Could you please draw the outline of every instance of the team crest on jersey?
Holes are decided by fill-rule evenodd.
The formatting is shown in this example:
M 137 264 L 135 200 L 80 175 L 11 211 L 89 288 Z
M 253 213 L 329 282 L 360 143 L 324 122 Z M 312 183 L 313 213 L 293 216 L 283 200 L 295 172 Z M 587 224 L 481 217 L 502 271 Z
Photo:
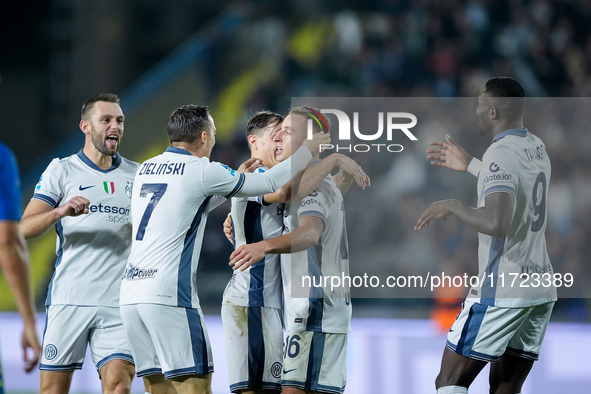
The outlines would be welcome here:
M 104 190 L 108 195 L 114 194 L 115 190 L 115 186 L 114 182 L 103 181 Z
M 131 264 L 125 269 L 124 277 L 126 280 L 130 280 L 147 279 L 155 277 L 159 269 L 152 268 L 142 269 L 135 267 Z
M 128 181 L 126 186 L 125 189 L 126 194 L 130 199 L 132 198 L 132 194 L 133 182 L 130 182 Z

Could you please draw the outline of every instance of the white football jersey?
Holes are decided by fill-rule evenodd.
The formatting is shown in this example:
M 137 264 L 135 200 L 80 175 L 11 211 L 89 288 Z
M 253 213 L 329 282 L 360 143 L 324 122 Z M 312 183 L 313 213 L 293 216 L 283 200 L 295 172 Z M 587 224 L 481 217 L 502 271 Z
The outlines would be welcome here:
M 224 165 L 191 155 L 188 151 L 170 146 L 164 153 L 144 162 L 137 172 L 132 200 L 132 215 L 133 221 L 132 248 L 121 286 L 121 305 L 151 303 L 199 309 L 196 281 L 196 273 L 208 212 L 226 199 L 235 196 L 255 196 L 273 192 L 287 182 L 291 176 L 291 166 L 300 170 L 311 157 L 309 150 L 303 146 L 289 159 L 268 171 L 258 174 L 241 174 Z
M 80 150 L 77 154 L 61 159 L 54 159 L 45 170 L 36 186 L 33 198 L 44 201 L 52 207 L 62 206 L 73 197 L 82 196 L 90 200 L 89 213 L 75 217 L 67 216 L 61 219 L 55 226 L 57 234 L 55 271 L 48 288 L 46 305 L 66 304 L 71 305 L 119 306 L 119 284 L 130 250 L 132 228 L 130 214 L 132 189 L 134 176 L 139 164 L 126 159 L 117 154 L 111 168 L 107 170 L 100 169 Z
M 293 207 L 299 219 L 305 216 L 314 216 L 323 220 L 324 226 L 318 245 L 304 251 L 292 253 L 290 258 L 282 258 L 282 277 L 284 281 L 284 322 L 287 332 L 304 331 L 311 331 L 329 333 L 348 333 L 351 328 L 350 282 L 330 290 L 330 282 L 327 287 L 318 287 L 313 284 L 320 284 L 320 278 L 336 276 L 340 278 L 349 276 L 349 261 L 343 197 L 330 173 L 318 186 L 315 191 L 301 201 L 298 207 Z M 290 218 L 295 212 L 285 217 L 286 229 L 293 226 Z
M 238 306 L 267 307 L 282 308 L 282 292 L 279 254 L 268 254 L 261 260 L 244 271 L 235 270 L 224 292 L 223 303 Z M 274 238 L 282 235 L 283 225 L 283 214 L 284 204 L 265 204 L 261 196 L 255 197 L 232 198 L 231 215 L 235 248 L 267 239 Z M 269 168 L 261 166 L 254 173 L 263 173 Z
M 556 291 L 552 280 L 544 280 L 544 273 L 548 279 L 554 272 L 546 249 L 545 232 L 547 221 L 547 207 L 548 189 L 551 173 L 551 165 L 543 143 L 540 139 L 525 129 L 509 129 L 495 137 L 492 144 L 485 153 L 478 178 L 478 207 L 484 207 L 486 195 L 497 192 L 509 193 L 515 196 L 514 211 L 506 236 L 497 238 L 479 233 L 479 277 L 484 279 L 481 288 L 474 287 L 470 290 L 469 297 L 479 298 L 482 304 L 506 307 L 523 307 L 536 305 L 556 300 Z M 539 283 L 534 279 L 539 276 Z

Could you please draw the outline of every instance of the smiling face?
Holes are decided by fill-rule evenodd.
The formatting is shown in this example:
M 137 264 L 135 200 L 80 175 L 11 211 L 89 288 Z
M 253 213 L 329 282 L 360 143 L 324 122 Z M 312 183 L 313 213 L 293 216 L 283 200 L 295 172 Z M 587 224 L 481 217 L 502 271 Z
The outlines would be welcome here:
M 88 135 L 95 149 L 104 155 L 109 156 L 113 156 L 118 152 L 119 146 L 124 130 L 124 117 L 120 106 L 116 103 L 97 101 L 91 110 L 90 117 L 86 120 L 82 120 L 81 124 L 83 132 Z
M 281 129 L 281 123 L 273 122 L 249 136 L 249 142 L 253 157 L 260 158 L 267 167 L 271 168 L 278 163 L 278 162 L 275 156 L 276 146 L 274 139 Z

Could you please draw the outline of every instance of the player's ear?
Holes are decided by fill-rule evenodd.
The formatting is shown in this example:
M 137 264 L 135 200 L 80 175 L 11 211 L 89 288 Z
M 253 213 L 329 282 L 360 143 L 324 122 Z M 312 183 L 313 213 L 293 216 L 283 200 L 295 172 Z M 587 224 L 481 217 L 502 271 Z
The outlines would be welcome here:
M 79 124 L 79 126 L 83 133 L 88 134 L 90 133 L 90 129 L 88 121 L 82 119 Z
M 199 136 L 200 140 L 202 144 L 206 144 L 207 142 L 207 137 L 208 139 L 207 132 L 202 130 Z
M 489 111 L 489 115 L 492 120 L 500 118 L 499 117 L 499 113 L 496 107 L 492 106 L 491 107 Z
M 248 135 L 247 140 L 252 149 L 258 149 L 257 146 L 257 140 L 256 136 L 251 134 L 252 135 Z

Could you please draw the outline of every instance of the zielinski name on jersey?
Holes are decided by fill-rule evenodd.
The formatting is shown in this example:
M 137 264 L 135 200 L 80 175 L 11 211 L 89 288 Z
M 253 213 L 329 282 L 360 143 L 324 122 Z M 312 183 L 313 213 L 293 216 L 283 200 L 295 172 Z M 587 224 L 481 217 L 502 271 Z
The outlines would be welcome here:
M 183 175 L 186 163 L 162 163 L 144 162 L 138 174 L 139 175 L 160 175 L 164 174 L 169 175 Z
M 124 279 L 131 281 L 131 280 L 148 279 L 155 277 L 159 269 L 153 268 L 141 269 L 133 266 L 132 264 L 129 264 L 124 273 Z

